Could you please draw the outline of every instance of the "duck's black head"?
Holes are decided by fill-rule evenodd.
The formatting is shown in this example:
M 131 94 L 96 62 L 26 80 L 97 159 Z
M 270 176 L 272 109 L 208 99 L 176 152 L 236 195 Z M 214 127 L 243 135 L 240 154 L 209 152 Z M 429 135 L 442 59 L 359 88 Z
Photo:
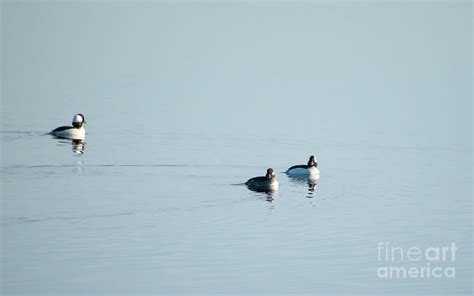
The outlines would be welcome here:
M 313 155 L 311 155 L 307 164 L 308 166 L 312 166 L 317 167 L 317 161 Z
M 73 117 L 72 123 L 73 127 L 77 128 L 81 128 L 85 122 L 85 118 L 83 114 L 79 113 Z
M 265 177 L 269 179 L 275 178 L 275 174 L 272 168 L 268 168 L 267 171 L 266 175 Z

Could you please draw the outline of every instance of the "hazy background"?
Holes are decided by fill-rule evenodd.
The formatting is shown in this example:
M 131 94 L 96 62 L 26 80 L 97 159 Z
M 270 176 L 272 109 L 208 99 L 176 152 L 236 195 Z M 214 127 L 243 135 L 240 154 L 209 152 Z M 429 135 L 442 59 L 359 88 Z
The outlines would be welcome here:
M 15 3 L 7 1 L 2 6 L 3 104 L 3 125 L 8 129 L 11 117 L 24 118 L 24 128 L 48 127 L 63 121 L 79 110 L 99 126 L 132 129 L 146 128 L 133 117 L 149 118 L 162 130 L 221 132 L 251 132 L 278 135 L 304 131 L 317 137 L 323 134 L 338 135 L 341 139 L 360 140 L 374 133 L 383 134 L 384 141 L 391 141 L 392 135 L 402 135 L 419 144 L 446 142 L 470 146 L 471 126 L 471 3 L 458 1 L 442 2 L 305 2 L 295 3 L 236 2 L 228 4 L 201 2 L 178 3 L 164 2 L 25 2 Z
M 468 1 L 260 2 L 126 2 L 104 1 L 51 2 L 3 1 L 1 22 L 2 86 L 1 118 L 2 182 L 2 294 L 193 294 L 198 293 L 293 294 L 471 294 L 472 288 L 472 3 Z M 456 280 L 378 280 L 377 245 L 380 241 L 404 247 L 446 246 L 455 241 L 459 249 Z M 270 166 L 280 173 L 291 165 L 306 162 L 310 153 L 318 156 L 322 179 L 314 193 L 304 184 L 279 173 L 280 189 L 273 203 L 237 184 L 264 172 Z M 84 154 L 78 155 L 69 141 L 58 141 L 43 134 L 58 126 L 69 124 L 73 114 L 85 113 L 87 134 Z

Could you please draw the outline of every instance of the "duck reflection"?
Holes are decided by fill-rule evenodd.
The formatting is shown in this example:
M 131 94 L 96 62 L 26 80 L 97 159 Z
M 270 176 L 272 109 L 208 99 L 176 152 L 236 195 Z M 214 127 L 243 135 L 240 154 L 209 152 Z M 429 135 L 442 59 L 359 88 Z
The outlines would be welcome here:
M 315 176 L 301 175 L 288 175 L 289 178 L 292 182 L 300 184 L 306 184 L 308 187 L 308 194 L 305 196 L 308 198 L 312 198 L 314 197 L 314 193 L 317 187 L 319 180 L 319 175 Z
M 266 197 L 266 201 L 271 202 L 273 202 L 277 197 L 277 191 L 275 190 L 265 191 Z
M 76 139 L 72 140 L 72 150 L 74 155 L 79 156 L 83 155 L 85 150 L 85 143 L 83 140 L 79 139 Z
M 250 186 L 247 184 L 246 184 L 248 189 L 251 191 L 259 193 L 265 194 L 266 198 L 266 201 L 271 202 L 273 202 L 277 197 L 277 189 L 268 188 L 262 187 L 258 187 Z
M 57 139 L 60 146 L 72 145 L 72 151 L 74 156 L 80 156 L 84 154 L 85 148 L 85 144 L 86 144 L 83 139 L 68 139 L 58 138 L 54 137 Z
M 272 202 L 276 200 L 277 196 L 277 190 L 259 190 L 253 189 L 248 187 L 248 189 L 254 192 L 261 193 L 263 198 L 264 196 L 265 198 L 265 200 L 269 202 Z

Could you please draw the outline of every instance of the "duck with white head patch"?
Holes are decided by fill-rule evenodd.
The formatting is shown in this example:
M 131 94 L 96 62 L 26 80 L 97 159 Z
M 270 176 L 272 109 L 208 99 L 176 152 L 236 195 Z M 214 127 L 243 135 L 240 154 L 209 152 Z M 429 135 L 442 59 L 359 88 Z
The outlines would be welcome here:
M 86 131 L 85 133 L 84 125 L 86 122 L 83 114 L 79 113 L 75 115 L 74 116 L 72 120 L 72 126 L 62 126 L 57 128 L 50 132 L 50 134 L 54 136 L 59 138 L 72 139 L 84 139 Z
M 289 168 L 285 173 L 289 175 L 296 175 L 314 177 L 319 177 L 320 172 L 319 171 L 317 167 L 317 162 L 316 158 L 312 155 L 311 155 L 307 164 L 305 165 L 296 165 Z
M 268 168 L 265 176 L 261 176 L 252 178 L 248 180 L 245 184 L 251 190 L 259 192 L 263 192 L 276 191 L 278 188 L 278 181 L 277 181 L 275 173 L 272 168 Z

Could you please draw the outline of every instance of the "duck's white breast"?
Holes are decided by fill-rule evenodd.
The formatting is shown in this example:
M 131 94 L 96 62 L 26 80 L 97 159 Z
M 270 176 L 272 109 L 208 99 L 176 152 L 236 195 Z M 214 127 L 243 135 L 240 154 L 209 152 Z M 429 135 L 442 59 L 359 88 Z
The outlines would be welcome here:
M 319 175 L 320 173 L 320 171 L 315 167 L 310 167 L 309 170 L 309 174 L 312 175 Z
M 85 137 L 85 129 L 83 128 L 73 128 L 65 130 L 64 130 L 52 133 L 54 136 L 66 138 L 77 139 L 84 139 Z
M 279 185 L 278 181 L 275 179 L 271 181 L 269 185 L 269 189 L 272 190 L 277 190 Z

